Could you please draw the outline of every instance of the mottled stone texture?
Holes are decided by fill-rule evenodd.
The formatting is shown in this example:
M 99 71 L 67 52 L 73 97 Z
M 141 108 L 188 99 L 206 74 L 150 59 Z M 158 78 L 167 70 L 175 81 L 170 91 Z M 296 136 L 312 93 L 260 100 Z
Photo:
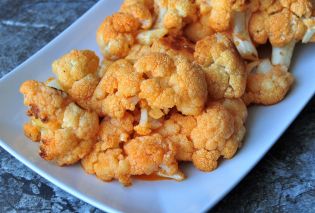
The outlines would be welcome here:
M 315 99 L 314 97 L 301 114 L 266 156 L 244 180 L 210 212 L 315 212 Z M 56 0 L 52 1 L 34 0 L 0 0 L 0 78 L 28 58 L 61 32 L 94 4 L 98 0 Z M 66 193 L 36 174 L 19 162 L 0 147 L 0 212 L 99 212 L 99 210 Z

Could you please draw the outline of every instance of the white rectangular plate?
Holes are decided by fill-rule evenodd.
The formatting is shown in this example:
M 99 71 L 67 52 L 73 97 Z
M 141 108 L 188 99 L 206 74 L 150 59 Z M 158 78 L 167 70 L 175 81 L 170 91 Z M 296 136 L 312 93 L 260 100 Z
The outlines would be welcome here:
M 40 158 L 37 154 L 38 145 L 29 141 L 23 134 L 22 127 L 27 118 L 24 113 L 26 109 L 23 105 L 23 97 L 18 91 L 21 83 L 29 79 L 44 80 L 53 75 L 50 71 L 51 62 L 72 49 L 92 49 L 99 53 L 95 40 L 96 29 L 105 17 L 118 10 L 120 2 L 105 0 L 98 3 L 70 27 L 45 47 L 21 65 L 0 80 L 0 98 L 1 102 L 0 109 L 0 145 L 19 160 L 42 176 L 66 191 L 83 200 L 105 211 L 114 212 L 200 212 L 212 207 L 244 177 L 265 154 L 299 113 L 315 92 L 315 45 L 299 46 L 295 53 L 292 71 L 296 78 L 295 86 L 286 99 L 278 105 L 267 107 L 254 107 L 250 109 L 249 118 L 247 124 L 248 133 L 243 146 L 236 156 L 232 160 L 224 161 L 215 172 L 207 173 L 201 172 L 188 165 L 183 166 L 188 179 L 180 183 L 172 181 L 149 182 L 134 180 L 133 186 L 128 188 L 123 187 L 117 182 L 105 183 L 93 176 L 85 174 L 79 165 L 67 167 L 58 167 Z

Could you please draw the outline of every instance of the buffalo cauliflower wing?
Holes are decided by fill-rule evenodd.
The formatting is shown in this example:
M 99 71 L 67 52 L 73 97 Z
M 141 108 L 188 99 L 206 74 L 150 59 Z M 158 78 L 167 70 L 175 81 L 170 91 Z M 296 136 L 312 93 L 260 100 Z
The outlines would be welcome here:
M 247 109 L 241 99 L 227 99 L 219 102 L 210 102 L 205 112 L 196 117 L 197 125 L 191 132 L 191 138 L 196 150 L 192 156 L 192 160 L 195 167 L 203 171 L 213 171 L 218 165 L 218 161 L 221 156 L 228 159 L 232 158 L 240 146 L 245 134 L 245 129 L 244 125 L 247 115 Z
M 97 71 L 99 64 L 99 59 L 97 55 L 93 51 L 87 50 L 73 50 L 56 60 L 52 64 L 52 69 L 53 73 L 57 76 L 59 84 L 60 84 L 63 90 L 68 91 L 72 87 L 74 83 L 82 79 L 88 75 L 93 74 Z
M 90 107 L 89 101 L 93 94 L 95 89 L 98 84 L 100 80 L 101 72 L 105 72 L 108 63 L 105 59 L 100 69 L 99 68 L 99 59 L 93 51 L 87 50 L 73 50 L 68 53 L 53 62 L 52 67 L 52 71 L 57 77 L 57 82 L 61 87 L 60 89 L 68 93 L 68 94 L 77 104 L 86 109 L 89 109 Z
M 187 25 L 184 29 L 184 35 L 191 41 L 196 43 L 198 41 L 202 39 L 215 33 L 215 31 L 209 26 L 208 21 L 208 17 L 206 16 L 202 16 L 195 22 L 193 22 Z
M 98 141 L 101 142 L 101 146 L 102 150 L 105 150 L 109 148 L 119 148 L 120 143 L 126 142 L 130 139 L 131 135 L 133 132 L 135 119 L 133 115 L 131 115 L 133 114 L 126 112 L 122 118 L 115 118 L 105 117 L 100 124 L 99 131 L 97 137 Z
M 194 117 L 192 116 L 185 116 L 178 113 L 173 113 L 169 119 L 164 121 L 164 122 L 161 127 L 156 131 L 163 136 L 168 143 L 172 143 L 177 147 L 176 152 L 175 158 L 179 161 L 191 161 L 192 159 L 192 155 L 195 150 L 192 142 L 190 138 L 191 131 L 196 127 L 196 121 Z
M 314 17 L 312 17 L 312 4 L 310 0 L 280 0 L 278 1 L 263 1 L 257 11 L 253 13 L 249 20 L 249 32 L 254 42 L 258 44 L 265 44 L 269 40 L 272 46 L 272 64 L 283 66 L 287 69 L 289 68 L 295 45 L 299 41 L 306 43 L 312 41 L 315 32 L 314 27 Z
M 278 65 L 274 66 L 271 64 L 269 59 L 266 59 L 259 62 L 256 66 L 252 66 L 252 69 L 248 77 L 246 91 L 244 95 L 243 99 L 247 105 L 253 103 L 257 104 L 270 105 L 275 104 L 279 102 L 283 99 L 290 89 L 294 81 L 294 78 L 292 74 L 282 67 Z
M 208 94 L 210 99 L 233 98 L 238 98 L 242 96 L 245 90 L 247 76 L 243 60 L 240 56 L 231 40 L 225 35 L 220 33 L 216 33 L 197 42 L 194 55 L 196 62 L 201 65 L 203 69 L 205 74 L 208 87 Z
M 207 24 L 205 26 L 209 27 L 215 31 L 216 32 L 220 32 L 229 30 L 234 17 L 234 13 L 236 12 L 245 11 L 248 6 L 253 3 L 243 0 L 196 0 L 196 3 L 198 6 L 201 19 L 203 19 L 206 21 L 202 22 Z
M 90 174 L 95 174 L 99 178 L 105 181 L 110 181 L 113 179 L 118 179 L 123 185 L 127 186 L 131 184 L 130 171 L 130 165 L 123 150 L 121 148 L 122 145 L 128 141 L 129 141 L 133 132 L 135 117 L 130 113 L 126 113 L 122 118 L 115 118 L 105 117 L 100 124 L 99 131 L 97 135 L 97 142 L 94 146 L 92 151 L 86 156 L 82 159 L 81 164 L 83 168 L 86 172 Z
M 167 177 L 180 181 L 184 179 L 184 175 L 179 169 L 177 162 L 175 158 L 176 151 L 176 147 L 172 143 L 168 143 L 164 141 L 162 136 L 158 134 L 151 134 L 153 135 L 146 136 L 136 137 L 128 142 L 123 148 L 127 156 L 127 160 L 129 161 L 130 165 L 130 169 L 131 175 L 145 175 L 156 174 L 160 176 Z
M 131 47 L 135 42 L 135 37 L 140 27 L 140 23 L 136 18 L 128 13 L 119 12 L 107 17 L 100 26 L 97 31 L 96 40 L 101 51 L 105 58 L 112 60 L 117 60 L 117 59 L 125 57 L 128 53 Z
M 298 41 L 301 40 L 305 32 L 305 27 L 303 23 L 303 19 L 311 17 L 312 11 L 312 3 L 308 0 L 281 0 L 277 1 L 264 1 L 256 12 L 252 14 L 249 23 L 249 31 L 252 38 L 255 43 L 260 44 L 265 44 L 268 38 L 273 46 L 282 47 L 294 40 Z
M 141 74 L 144 79 L 141 83 L 140 88 L 139 98 L 144 99 L 152 110 L 159 111 L 168 112 L 168 110 L 176 106 L 177 109 L 184 114 L 189 115 L 196 115 L 201 112 L 207 97 L 207 92 L 205 79 L 200 67 L 189 62 L 187 58 L 180 56 L 173 58 L 166 54 L 162 53 L 151 53 L 137 60 L 134 66 L 136 72 Z
M 125 0 L 121 6 L 119 11 L 130 15 L 137 19 L 140 24 L 142 29 L 147 29 L 151 28 L 152 24 L 153 24 L 154 18 L 151 12 L 153 9 L 153 1 L 137 0 Z
M 212 1 L 204 0 L 197 0 L 196 3 L 198 5 L 201 17 L 205 17 L 207 20 L 207 25 L 217 32 L 221 31 L 225 31 L 229 29 L 233 13 L 232 6 L 232 1 L 228 0 L 210 0 Z
M 155 4 L 154 8 L 156 15 L 157 13 L 157 17 L 154 28 L 164 28 L 170 30 L 172 30 L 176 32 L 180 30 L 188 23 L 192 22 L 197 19 L 196 12 L 196 6 L 193 1 L 189 0 L 155 0 L 154 3 Z
M 99 123 L 99 119 L 96 113 L 88 111 L 82 109 L 70 100 L 65 93 L 45 85 L 36 81 L 26 81 L 20 86 L 20 91 L 24 96 L 24 104 L 30 107 L 26 114 L 30 117 L 30 122 L 25 125 L 24 129 L 25 133 L 30 139 L 40 141 L 40 155 L 43 159 L 53 161 L 60 165 L 67 165 L 75 163 L 89 153 L 95 141 L 95 137 L 98 131 Z
M 108 115 L 111 117 L 122 118 L 127 110 L 133 111 L 135 107 L 138 102 L 138 98 L 137 96 L 140 90 L 140 85 L 142 77 L 139 73 L 135 72 L 133 67 L 131 63 L 124 59 L 120 59 L 111 64 L 108 68 L 103 77 L 97 86 L 90 101 L 92 106 L 100 116 Z
M 130 165 L 124 154 L 124 152 L 121 148 L 117 148 L 103 149 L 100 141 L 94 145 L 93 151 L 81 160 L 81 164 L 83 168 L 87 173 L 91 174 L 95 174 L 100 179 L 108 182 L 116 179 L 125 186 L 131 185 Z

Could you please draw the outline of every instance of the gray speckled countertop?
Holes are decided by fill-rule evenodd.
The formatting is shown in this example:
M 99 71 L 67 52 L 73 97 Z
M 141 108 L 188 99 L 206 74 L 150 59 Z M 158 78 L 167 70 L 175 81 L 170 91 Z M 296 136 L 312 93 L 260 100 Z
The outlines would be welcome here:
M 315 98 L 313 98 L 296 120 L 263 159 L 236 188 L 223 199 L 211 212 L 315 212 Z M 94 4 L 98 0 L 22 0 L 0 0 L 0 78 L 32 55 L 66 28 Z M 47 181 L 26 167 L 0 147 L 0 212 L 101 212 L 99 210 L 65 192 Z

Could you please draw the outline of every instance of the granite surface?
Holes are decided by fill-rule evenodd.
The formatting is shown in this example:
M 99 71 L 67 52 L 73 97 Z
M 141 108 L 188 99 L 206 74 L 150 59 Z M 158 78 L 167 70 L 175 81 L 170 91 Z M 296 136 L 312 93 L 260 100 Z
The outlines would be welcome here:
M 223 199 L 211 212 L 315 212 L 315 97 L 311 101 L 295 121 L 263 159 L 236 188 Z M 94 4 L 98 0 L 45 0 L 0 0 L 0 77 L 9 72 L 37 51 L 66 28 Z M 99 210 L 65 192 L 47 181 L 26 167 L 0 147 L 0 212 L 101 212 Z

